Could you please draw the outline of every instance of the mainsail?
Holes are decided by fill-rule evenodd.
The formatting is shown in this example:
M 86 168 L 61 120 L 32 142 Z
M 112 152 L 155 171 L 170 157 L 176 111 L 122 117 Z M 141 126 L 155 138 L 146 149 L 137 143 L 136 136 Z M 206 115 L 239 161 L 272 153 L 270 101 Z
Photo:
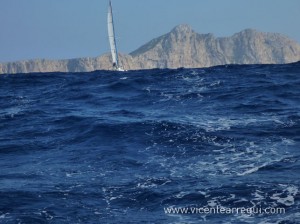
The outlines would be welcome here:
M 117 70 L 121 70 L 120 66 L 119 65 L 118 55 L 116 43 L 115 36 L 114 25 L 113 21 L 113 17 L 111 1 L 109 1 L 108 20 L 107 18 L 108 26 L 108 35 L 110 44 L 112 59 L 113 64 L 113 68 Z

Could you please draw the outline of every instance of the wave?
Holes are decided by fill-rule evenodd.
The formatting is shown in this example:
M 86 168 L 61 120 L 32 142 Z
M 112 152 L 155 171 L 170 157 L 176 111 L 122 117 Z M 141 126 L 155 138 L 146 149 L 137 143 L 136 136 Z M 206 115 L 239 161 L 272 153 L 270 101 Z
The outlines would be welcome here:
M 0 222 L 83 222 L 92 223 L 117 221 L 121 223 L 136 222 L 166 223 L 207 221 L 215 223 L 222 222 L 263 222 L 292 221 L 299 208 L 298 186 L 299 160 L 300 105 L 298 100 L 300 93 L 300 62 L 286 65 L 230 65 L 207 68 L 181 69 L 160 69 L 122 72 L 98 71 L 86 73 L 44 73 L 8 75 L 0 76 L 0 150 L 1 182 L 0 191 L 3 202 L 0 208 Z M 276 207 L 283 206 L 287 212 L 278 216 L 201 216 L 165 215 L 162 207 L 175 206 L 218 206 L 230 207 L 246 206 Z

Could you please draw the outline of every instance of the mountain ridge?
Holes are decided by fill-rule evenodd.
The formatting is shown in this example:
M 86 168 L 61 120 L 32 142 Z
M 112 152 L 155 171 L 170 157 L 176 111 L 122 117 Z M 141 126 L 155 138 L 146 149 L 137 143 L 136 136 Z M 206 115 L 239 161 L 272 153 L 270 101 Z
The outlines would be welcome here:
M 121 63 L 125 69 L 130 70 L 160 68 L 175 68 L 184 67 L 188 68 L 205 67 L 228 64 L 282 64 L 300 61 L 300 46 L 297 42 L 282 34 L 274 33 L 261 32 L 254 29 L 246 29 L 234 34 L 229 37 L 215 37 L 212 33 L 204 34 L 200 34 L 196 32 L 187 24 L 183 24 L 175 27 L 169 32 L 151 40 L 134 51 L 128 54 L 119 54 Z M 97 70 L 112 70 L 110 54 L 107 53 L 98 57 L 90 57 L 73 59 L 55 60 L 40 59 L 20 61 L 14 62 L 0 63 L 0 73 L 19 73 L 42 72 L 85 72 Z
M 181 67 L 207 67 L 225 64 L 280 64 L 300 61 L 300 45 L 294 41 L 280 34 L 270 33 L 265 33 L 252 29 L 246 29 L 229 37 L 220 37 L 216 38 L 213 34 L 199 34 L 195 32 L 187 25 L 179 25 L 167 34 L 155 39 L 155 45 L 151 41 L 130 54 L 135 57 L 139 61 L 147 62 L 146 67 L 172 68 Z M 143 49 L 147 49 L 146 53 Z

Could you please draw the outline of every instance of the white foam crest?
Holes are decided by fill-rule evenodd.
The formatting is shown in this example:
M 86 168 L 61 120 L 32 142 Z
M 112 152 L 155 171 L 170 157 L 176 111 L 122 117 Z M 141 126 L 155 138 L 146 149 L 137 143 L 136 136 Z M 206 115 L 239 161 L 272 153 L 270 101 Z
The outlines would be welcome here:
M 0 118 L 4 118 L 8 117 L 13 118 L 16 116 L 14 115 L 18 115 L 22 113 L 23 109 L 20 107 L 11 107 L 13 108 L 8 108 L 1 111 Z
M 228 175 L 234 175 L 243 176 L 252 174 L 260 170 L 260 169 L 282 160 L 287 155 L 281 155 L 278 151 L 281 147 L 281 145 L 275 142 L 272 146 L 268 141 L 261 144 L 252 142 L 245 142 L 245 144 L 241 144 L 237 145 L 233 142 L 224 143 L 218 144 L 224 147 L 219 150 L 215 151 L 213 154 L 199 157 L 199 161 L 192 164 L 187 167 L 191 172 L 196 173 L 207 173 L 215 175 L 217 174 Z M 270 145 L 267 149 L 266 145 Z M 204 160 L 209 161 L 209 162 L 202 161 Z
M 270 164 L 267 162 L 259 166 L 256 166 L 252 168 L 241 173 L 236 174 L 239 176 L 244 176 L 250 174 L 251 174 L 258 171 L 259 169 L 264 167 Z
M 137 184 L 137 188 L 141 188 L 145 189 L 156 188 L 160 186 L 167 185 L 165 184 L 172 182 L 168 179 L 164 178 L 151 178 L 147 179 L 143 182 Z M 162 181 L 162 183 L 158 184 L 154 183 L 156 181 Z
M 7 216 L 11 213 L 6 213 L 1 215 L 0 214 L 0 219 L 5 219 L 10 218 Z
M 246 140 L 242 141 L 236 141 L 233 139 L 227 139 L 221 140 L 215 136 L 206 135 L 204 131 L 201 131 L 202 123 L 198 121 L 191 122 L 199 131 L 189 134 L 188 139 L 196 143 L 199 142 L 204 142 L 213 147 L 211 152 L 207 151 L 205 154 L 197 155 L 187 161 L 178 159 L 179 152 L 183 155 L 189 154 L 188 150 L 199 149 L 196 147 L 190 148 L 183 145 L 177 145 L 176 154 L 178 156 L 168 157 L 161 155 L 151 159 L 151 163 L 154 163 L 163 169 L 169 172 L 172 177 L 177 177 L 192 176 L 197 177 L 201 176 L 205 177 L 214 176 L 226 175 L 241 176 L 245 176 L 253 174 L 263 168 L 278 162 L 289 156 L 288 146 L 294 144 L 293 140 L 282 137 L 282 141 L 275 141 L 272 137 L 268 138 L 264 138 L 254 141 L 250 141 Z M 215 121 L 225 121 L 224 129 L 230 128 L 231 125 L 242 122 L 241 119 L 232 119 L 223 117 Z M 185 134 L 183 129 L 176 134 L 168 137 L 168 142 L 176 143 L 177 135 Z M 193 116 L 186 116 L 185 118 L 180 120 L 181 124 L 189 123 Z M 146 150 L 149 150 L 155 148 L 155 151 L 160 151 L 165 149 L 160 149 L 160 144 L 156 144 Z M 253 122 L 252 118 L 246 122 Z
M 210 87 L 218 86 L 223 82 L 220 80 L 218 80 L 210 84 Z
M 294 140 L 285 138 L 283 138 L 281 139 L 283 144 L 286 145 L 295 145 L 296 144 Z
M 174 197 L 180 199 L 184 197 L 189 194 L 189 192 L 183 191 L 179 192 L 178 194 L 174 195 Z
M 183 119 L 187 123 L 199 126 L 208 132 L 211 132 L 225 130 L 230 130 L 232 127 L 237 126 L 260 126 L 265 123 L 268 123 L 267 125 L 271 125 L 269 123 L 274 123 L 274 125 L 278 124 L 286 126 L 291 126 L 290 122 L 285 121 L 284 118 L 273 117 L 267 114 L 265 114 L 262 116 L 253 116 L 249 117 L 245 116 L 237 117 L 226 116 L 215 118 L 217 117 L 205 114 L 200 114 L 196 113 L 194 114 L 186 115 Z
M 256 190 L 253 194 L 252 192 L 252 196 L 254 196 L 254 199 L 252 200 L 259 201 L 263 201 L 265 198 L 266 197 L 264 192 L 260 191 L 261 190 Z
M 196 115 L 189 115 L 184 117 L 183 120 L 187 123 L 192 124 L 204 129 L 204 130 L 208 132 L 212 132 L 226 130 L 230 130 L 232 127 L 237 126 L 242 126 L 253 125 L 259 123 L 265 122 L 269 119 L 255 118 L 247 118 L 241 117 L 239 118 L 227 116 L 217 118 L 214 116 L 205 115 L 203 116 L 199 116 L 199 114 L 194 114 Z
M 169 101 L 169 100 L 174 99 L 174 94 L 170 94 L 162 92 L 161 92 L 160 96 L 163 98 L 158 101 L 162 102 Z
M 265 220 L 261 221 L 257 224 L 280 224 L 281 222 L 281 220 L 274 221 L 274 220 L 271 221 Z
M 270 198 L 277 201 L 278 203 L 283 204 L 287 206 L 291 206 L 294 205 L 295 201 L 295 198 L 299 190 L 298 187 L 292 185 L 288 186 L 286 185 L 282 185 L 286 188 L 280 193 L 274 193 Z
M 46 218 L 47 220 L 51 220 L 55 217 L 51 215 L 48 211 L 44 210 L 40 212 L 42 213 L 40 214 L 43 214 Z
M 218 200 L 214 198 L 214 199 L 209 200 L 207 201 L 207 205 L 211 207 L 215 207 L 220 206 L 220 204 Z

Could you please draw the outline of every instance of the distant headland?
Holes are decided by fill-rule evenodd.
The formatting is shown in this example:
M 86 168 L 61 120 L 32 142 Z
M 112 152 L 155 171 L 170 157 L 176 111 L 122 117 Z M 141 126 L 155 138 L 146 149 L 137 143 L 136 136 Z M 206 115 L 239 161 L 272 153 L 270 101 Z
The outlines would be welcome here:
M 208 67 L 212 66 L 228 64 L 282 64 L 300 61 L 300 45 L 295 41 L 281 34 L 260 32 L 253 29 L 247 29 L 235 34 L 230 37 L 221 37 L 217 38 L 212 34 L 201 34 L 197 33 L 188 25 L 179 25 L 174 28 L 168 33 L 152 40 L 128 55 L 120 54 L 120 61 L 125 69 L 130 70 L 160 68 L 177 68 L 181 67 L 192 68 Z M 11 73 L 52 72 L 84 72 L 98 70 L 112 70 L 110 53 L 101 56 L 93 58 L 85 58 L 58 60 L 50 60 L 42 59 L 21 61 L 4 63 L 0 64 L 0 74 Z

